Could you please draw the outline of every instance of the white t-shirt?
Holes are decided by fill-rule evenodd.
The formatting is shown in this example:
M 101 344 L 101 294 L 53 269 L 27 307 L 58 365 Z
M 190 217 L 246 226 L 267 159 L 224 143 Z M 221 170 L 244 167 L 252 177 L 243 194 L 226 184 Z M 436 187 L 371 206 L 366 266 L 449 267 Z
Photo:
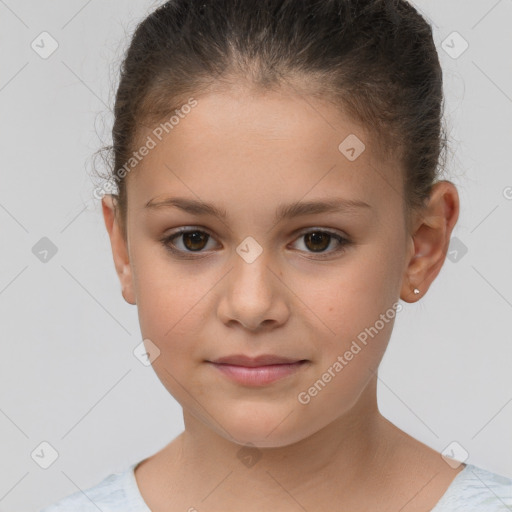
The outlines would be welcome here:
M 431 512 L 512 512 L 512 479 L 490 472 L 484 469 L 473 465 L 467 464 L 463 470 L 459 472 L 446 491 Z M 96 485 L 83 491 L 78 491 L 43 509 L 39 512 L 99 512 L 151 512 L 141 495 L 136 482 L 134 470 L 138 462 L 122 472 L 111 474 Z

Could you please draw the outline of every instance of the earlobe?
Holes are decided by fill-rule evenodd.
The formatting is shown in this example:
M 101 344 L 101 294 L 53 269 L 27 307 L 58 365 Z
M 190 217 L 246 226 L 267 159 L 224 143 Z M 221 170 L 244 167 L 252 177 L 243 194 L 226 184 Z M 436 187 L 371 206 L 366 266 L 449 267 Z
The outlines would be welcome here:
M 406 302 L 415 302 L 424 296 L 433 281 L 439 273 L 444 263 L 449 246 L 452 231 L 458 219 L 459 211 L 459 197 L 455 185 L 448 181 L 442 180 L 433 185 L 428 203 L 417 224 L 410 239 L 411 245 L 410 256 L 407 262 L 400 298 Z M 419 293 L 414 291 L 419 289 Z
M 105 226 L 109 235 L 113 257 L 116 272 L 119 278 L 122 289 L 122 297 L 130 304 L 135 305 L 136 303 L 134 291 L 132 271 L 130 263 L 129 254 L 127 243 L 123 235 L 115 205 L 115 196 L 108 194 L 102 198 L 102 208 Z

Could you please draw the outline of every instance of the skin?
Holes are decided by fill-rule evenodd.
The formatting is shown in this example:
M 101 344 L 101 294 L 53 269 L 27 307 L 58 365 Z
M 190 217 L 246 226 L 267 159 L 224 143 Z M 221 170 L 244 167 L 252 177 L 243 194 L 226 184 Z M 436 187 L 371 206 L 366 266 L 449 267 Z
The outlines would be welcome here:
M 135 474 L 141 494 L 152 511 L 191 510 L 208 511 L 315 510 L 353 510 L 426 511 L 434 506 L 463 467 L 452 469 L 436 452 L 397 428 L 380 414 L 376 400 L 377 370 L 391 335 L 394 319 L 388 322 L 306 405 L 298 402 L 298 394 L 309 389 L 365 329 L 372 325 L 398 301 L 415 302 L 423 297 L 443 265 L 459 209 L 458 193 L 451 181 L 436 183 L 426 209 L 413 217 L 410 232 L 406 228 L 399 162 L 385 161 L 367 132 L 319 99 L 283 91 L 263 94 L 235 88 L 198 97 L 198 105 L 127 175 L 127 240 L 122 235 L 121 223 L 109 194 L 101 202 L 124 300 L 137 306 L 142 335 L 158 347 L 160 354 L 152 363 L 157 376 L 183 408 L 185 431 L 164 448 L 138 465 Z M 310 361 L 295 373 L 264 387 L 248 387 L 230 381 L 205 360 L 241 353 L 253 356 L 266 353 Z M 346 212 L 312 214 L 274 223 L 274 213 L 280 205 L 298 201 L 323 200 L 335 197 L 366 201 L 372 207 Z M 172 207 L 144 208 L 147 201 L 179 196 L 211 202 L 228 213 L 224 221 L 208 215 L 194 215 Z M 173 241 L 188 259 L 171 254 L 160 240 L 180 227 L 199 228 L 212 236 L 195 246 L 180 235 Z M 337 148 L 349 134 L 356 134 L 367 146 L 355 161 L 349 161 Z M 353 241 L 337 252 L 336 238 L 308 243 L 305 231 L 333 231 Z M 235 251 L 248 235 L 256 240 L 263 252 L 250 264 Z M 237 455 L 244 444 L 261 458 L 249 468 Z

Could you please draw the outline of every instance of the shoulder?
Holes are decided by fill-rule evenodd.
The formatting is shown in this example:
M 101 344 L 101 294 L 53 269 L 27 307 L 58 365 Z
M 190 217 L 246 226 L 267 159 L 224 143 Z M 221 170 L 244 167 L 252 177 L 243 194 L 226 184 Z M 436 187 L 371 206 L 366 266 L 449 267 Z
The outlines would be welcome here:
M 509 512 L 512 508 L 512 479 L 489 471 L 474 465 L 468 464 L 456 477 L 445 494 L 431 512 Z
M 136 491 L 135 482 L 133 475 L 133 465 L 120 472 L 110 474 L 94 486 L 84 490 L 77 491 L 61 499 L 57 502 L 45 508 L 40 510 L 40 512 L 68 512 L 72 510 L 74 512 L 98 512 L 98 508 L 103 512 L 145 512 L 148 510 L 141 501 L 140 496 Z

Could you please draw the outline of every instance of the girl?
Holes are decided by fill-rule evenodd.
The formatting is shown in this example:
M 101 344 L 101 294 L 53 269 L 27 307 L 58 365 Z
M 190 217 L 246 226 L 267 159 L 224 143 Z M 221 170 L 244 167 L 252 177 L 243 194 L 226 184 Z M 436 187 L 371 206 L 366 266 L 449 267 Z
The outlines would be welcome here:
M 457 187 L 437 175 L 445 140 L 442 128 L 442 74 L 430 26 L 405 0 L 170 0 L 139 24 L 124 61 L 116 99 L 113 142 L 115 194 L 101 193 L 104 218 L 124 299 L 137 306 L 146 354 L 161 382 L 183 407 L 185 430 L 161 451 L 43 510 L 143 512 L 382 511 L 397 512 L 500 511 L 512 506 L 512 480 L 442 455 L 395 427 L 379 413 L 376 396 L 377 372 L 402 302 L 420 301 L 442 268 L 459 211 Z

